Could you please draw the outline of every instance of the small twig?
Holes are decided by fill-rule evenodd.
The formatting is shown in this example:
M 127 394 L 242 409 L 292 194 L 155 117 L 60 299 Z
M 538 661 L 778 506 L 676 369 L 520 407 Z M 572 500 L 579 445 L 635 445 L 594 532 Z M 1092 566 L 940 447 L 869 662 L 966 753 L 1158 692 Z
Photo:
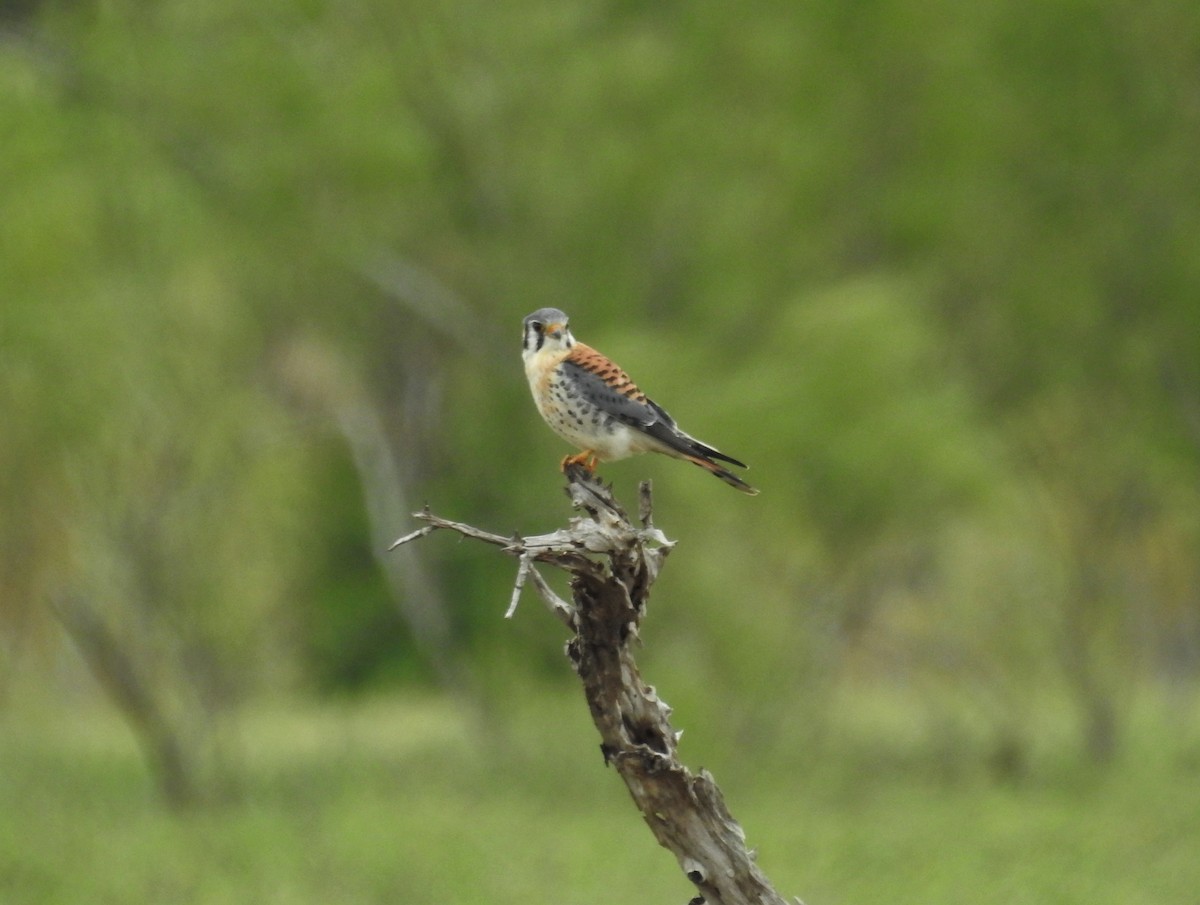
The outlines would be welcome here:
M 652 511 L 652 482 L 649 480 L 644 480 L 639 485 L 639 519 L 644 528 L 649 529 L 653 528 Z
M 437 526 L 429 525 L 414 531 L 394 541 L 387 549 L 390 551 L 419 538 L 423 537 L 435 531 Z
M 522 554 L 519 561 L 519 566 L 510 602 L 509 606 L 504 615 L 504 619 L 511 619 L 515 613 L 519 602 L 520 596 L 528 574 L 532 567 L 530 557 L 526 554 Z
M 575 607 L 557 595 L 537 570 L 536 567 L 531 566 L 530 571 L 533 577 L 535 587 L 553 614 L 569 628 L 573 628 L 575 616 Z
M 417 530 L 396 540 L 387 549 L 393 550 L 400 546 L 427 535 L 439 529 L 446 529 L 455 531 L 464 536 L 483 541 L 497 546 L 508 547 L 513 543 L 513 538 L 481 530 L 472 526 L 440 518 L 426 507 L 417 513 L 413 513 L 413 517 L 430 523 L 425 527 Z

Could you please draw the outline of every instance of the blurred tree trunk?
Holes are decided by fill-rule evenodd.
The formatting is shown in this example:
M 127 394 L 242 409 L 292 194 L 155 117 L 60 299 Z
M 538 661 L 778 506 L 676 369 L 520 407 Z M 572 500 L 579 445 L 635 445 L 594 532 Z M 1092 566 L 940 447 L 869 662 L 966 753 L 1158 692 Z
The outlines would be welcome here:
M 160 684 L 152 680 L 137 661 L 131 645 L 124 643 L 99 614 L 95 606 L 81 594 L 61 593 L 52 600 L 53 610 L 95 677 L 132 728 L 148 763 L 157 776 L 160 790 L 166 803 L 175 810 L 197 803 L 202 798 L 194 750 L 185 743 L 180 729 L 168 716 L 168 709 L 160 697 Z
M 1110 599 L 1114 591 L 1105 587 L 1092 553 L 1079 551 L 1075 565 L 1076 583 L 1064 604 L 1066 611 L 1060 648 L 1062 663 L 1068 686 L 1076 698 L 1081 724 L 1082 749 L 1093 762 L 1103 764 L 1111 762 L 1117 751 L 1120 734 L 1118 691 L 1121 681 L 1115 670 L 1114 661 L 1124 667 L 1126 658 L 1116 658 L 1111 649 L 1117 642 L 1110 636 L 1115 632 L 1110 623 L 1119 618 L 1118 603 Z
M 410 631 L 421 656 L 430 664 L 443 687 L 461 691 L 467 680 L 454 654 L 451 627 L 445 603 L 432 573 L 417 550 L 407 550 L 402 557 L 382 556 L 393 531 L 411 509 L 401 457 L 390 439 L 381 409 L 347 360 L 333 348 L 316 340 L 298 339 L 288 344 L 278 364 L 286 388 L 302 402 L 332 419 L 349 450 L 360 483 L 370 534 L 370 550 L 385 578 L 393 601 Z M 421 388 L 405 383 L 398 388 L 401 394 L 420 394 Z M 411 446 L 420 446 L 420 438 L 408 438 Z

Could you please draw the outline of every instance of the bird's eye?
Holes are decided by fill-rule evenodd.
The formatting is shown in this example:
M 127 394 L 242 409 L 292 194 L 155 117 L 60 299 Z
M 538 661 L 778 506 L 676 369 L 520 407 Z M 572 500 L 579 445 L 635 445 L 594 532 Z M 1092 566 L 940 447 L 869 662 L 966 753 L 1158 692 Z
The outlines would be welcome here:
M 530 323 L 535 331 L 539 334 L 543 333 L 544 328 L 544 324 L 540 322 L 535 321 Z

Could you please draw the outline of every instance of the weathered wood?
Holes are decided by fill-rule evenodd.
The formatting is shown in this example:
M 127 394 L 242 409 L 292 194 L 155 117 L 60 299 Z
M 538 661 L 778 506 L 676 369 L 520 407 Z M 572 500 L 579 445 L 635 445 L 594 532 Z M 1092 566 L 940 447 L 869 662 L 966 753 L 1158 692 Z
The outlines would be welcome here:
M 642 483 L 639 496 L 639 527 L 634 525 L 607 487 L 579 466 L 569 466 L 567 491 L 573 506 L 584 514 L 572 518 L 567 528 L 534 537 L 506 537 L 438 517 L 426 509 L 414 516 L 429 524 L 395 542 L 393 548 L 443 528 L 499 547 L 519 560 L 517 580 L 506 616 L 512 616 L 526 581 L 532 579 L 542 599 L 572 633 L 565 651 L 581 680 L 591 716 L 600 735 L 603 758 L 618 771 L 656 840 L 676 856 L 684 873 L 698 891 L 692 905 L 787 905 L 756 864 L 741 827 L 733 818 L 714 779 L 706 770 L 694 775 L 677 757 L 678 734 L 670 724 L 670 708 L 642 678 L 633 654 L 650 589 L 674 543 L 653 525 L 650 484 Z M 573 603 L 557 597 L 538 572 L 535 563 L 547 563 L 569 572 Z

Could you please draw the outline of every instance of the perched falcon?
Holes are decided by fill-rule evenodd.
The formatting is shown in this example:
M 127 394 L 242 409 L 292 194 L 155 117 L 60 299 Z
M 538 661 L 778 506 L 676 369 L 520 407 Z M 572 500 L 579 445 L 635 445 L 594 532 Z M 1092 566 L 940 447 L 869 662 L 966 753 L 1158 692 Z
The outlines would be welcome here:
M 533 397 L 542 418 L 560 436 L 583 452 L 563 459 L 562 467 L 575 463 L 594 471 L 597 462 L 618 460 L 650 450 L 695 463 L 742 492 L 753 495 L 759 492 L 720 464 L 717 460 L 745 468 L 743 463 L 699 441 L 680 430 L 671 416 L 639 389 L 620 367 L 591 347 L 576 341 L 568 329 L 568 316 L 556 308 L 542 308 L 524 318 L 523 358 Z

